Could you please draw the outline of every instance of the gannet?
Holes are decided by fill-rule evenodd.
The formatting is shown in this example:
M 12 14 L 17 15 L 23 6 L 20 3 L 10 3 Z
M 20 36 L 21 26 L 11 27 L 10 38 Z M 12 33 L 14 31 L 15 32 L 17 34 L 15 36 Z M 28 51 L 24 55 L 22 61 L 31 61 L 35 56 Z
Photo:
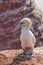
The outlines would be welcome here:
M 32 24 L 32 23 L 30 19 L 28 18 L 23 18 L 18 24 L 15 28 L 15 30 L 19 29 L 21 26 L 21 31 L 20 38 L 21 46 L 25 53 L 26 52 L 31 53 L 36 43 L 36 39 L 34 35 L 31 31 L 30 28 L 31 30 Z

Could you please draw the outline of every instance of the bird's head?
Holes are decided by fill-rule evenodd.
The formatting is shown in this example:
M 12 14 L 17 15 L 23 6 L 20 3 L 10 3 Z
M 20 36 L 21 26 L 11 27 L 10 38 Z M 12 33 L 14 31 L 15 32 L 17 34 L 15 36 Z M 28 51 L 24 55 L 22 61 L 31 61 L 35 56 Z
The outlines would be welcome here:
M 15 28 L 15 30 L 19 29 L 21 27 L 26 26 L 29 30 L 31 28 L 32 24 L 31 20 L 28 18 L 23 18 L 18 24 Z

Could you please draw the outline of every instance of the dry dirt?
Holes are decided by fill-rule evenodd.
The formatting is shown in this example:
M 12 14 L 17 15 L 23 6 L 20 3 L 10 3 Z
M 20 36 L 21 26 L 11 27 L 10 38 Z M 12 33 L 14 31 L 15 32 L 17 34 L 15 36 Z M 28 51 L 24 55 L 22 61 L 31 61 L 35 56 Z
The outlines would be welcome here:
M 23 51 L 22 49 L 17 50 L 13 49 L 15 50 L 10 50 L 0 51 L 0 65 L 43 65 L 43 47 L 36 47 L 38 48 L 34 48 L 33 53 L 31 59 L 28 58 L 24 56 L 24 57 L 20 55 L 24 52 Z

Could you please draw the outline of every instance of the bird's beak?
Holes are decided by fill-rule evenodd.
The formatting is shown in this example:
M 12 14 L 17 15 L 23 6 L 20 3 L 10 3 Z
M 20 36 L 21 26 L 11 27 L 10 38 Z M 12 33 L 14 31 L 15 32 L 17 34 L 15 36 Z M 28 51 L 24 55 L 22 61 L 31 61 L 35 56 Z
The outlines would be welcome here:
M 19 24 L 15 27 L 15 31 L 22 27 L 24 23 L 22 22 L 18 23 Z

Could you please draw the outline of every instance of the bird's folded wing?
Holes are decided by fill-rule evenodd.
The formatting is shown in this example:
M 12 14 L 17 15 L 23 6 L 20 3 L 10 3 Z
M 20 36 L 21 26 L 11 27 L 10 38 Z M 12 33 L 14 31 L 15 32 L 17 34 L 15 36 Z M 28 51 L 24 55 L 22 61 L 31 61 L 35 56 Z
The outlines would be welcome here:
M 34 35 L 33 38 L 33 43 L 36 44 L 36 39 Z

